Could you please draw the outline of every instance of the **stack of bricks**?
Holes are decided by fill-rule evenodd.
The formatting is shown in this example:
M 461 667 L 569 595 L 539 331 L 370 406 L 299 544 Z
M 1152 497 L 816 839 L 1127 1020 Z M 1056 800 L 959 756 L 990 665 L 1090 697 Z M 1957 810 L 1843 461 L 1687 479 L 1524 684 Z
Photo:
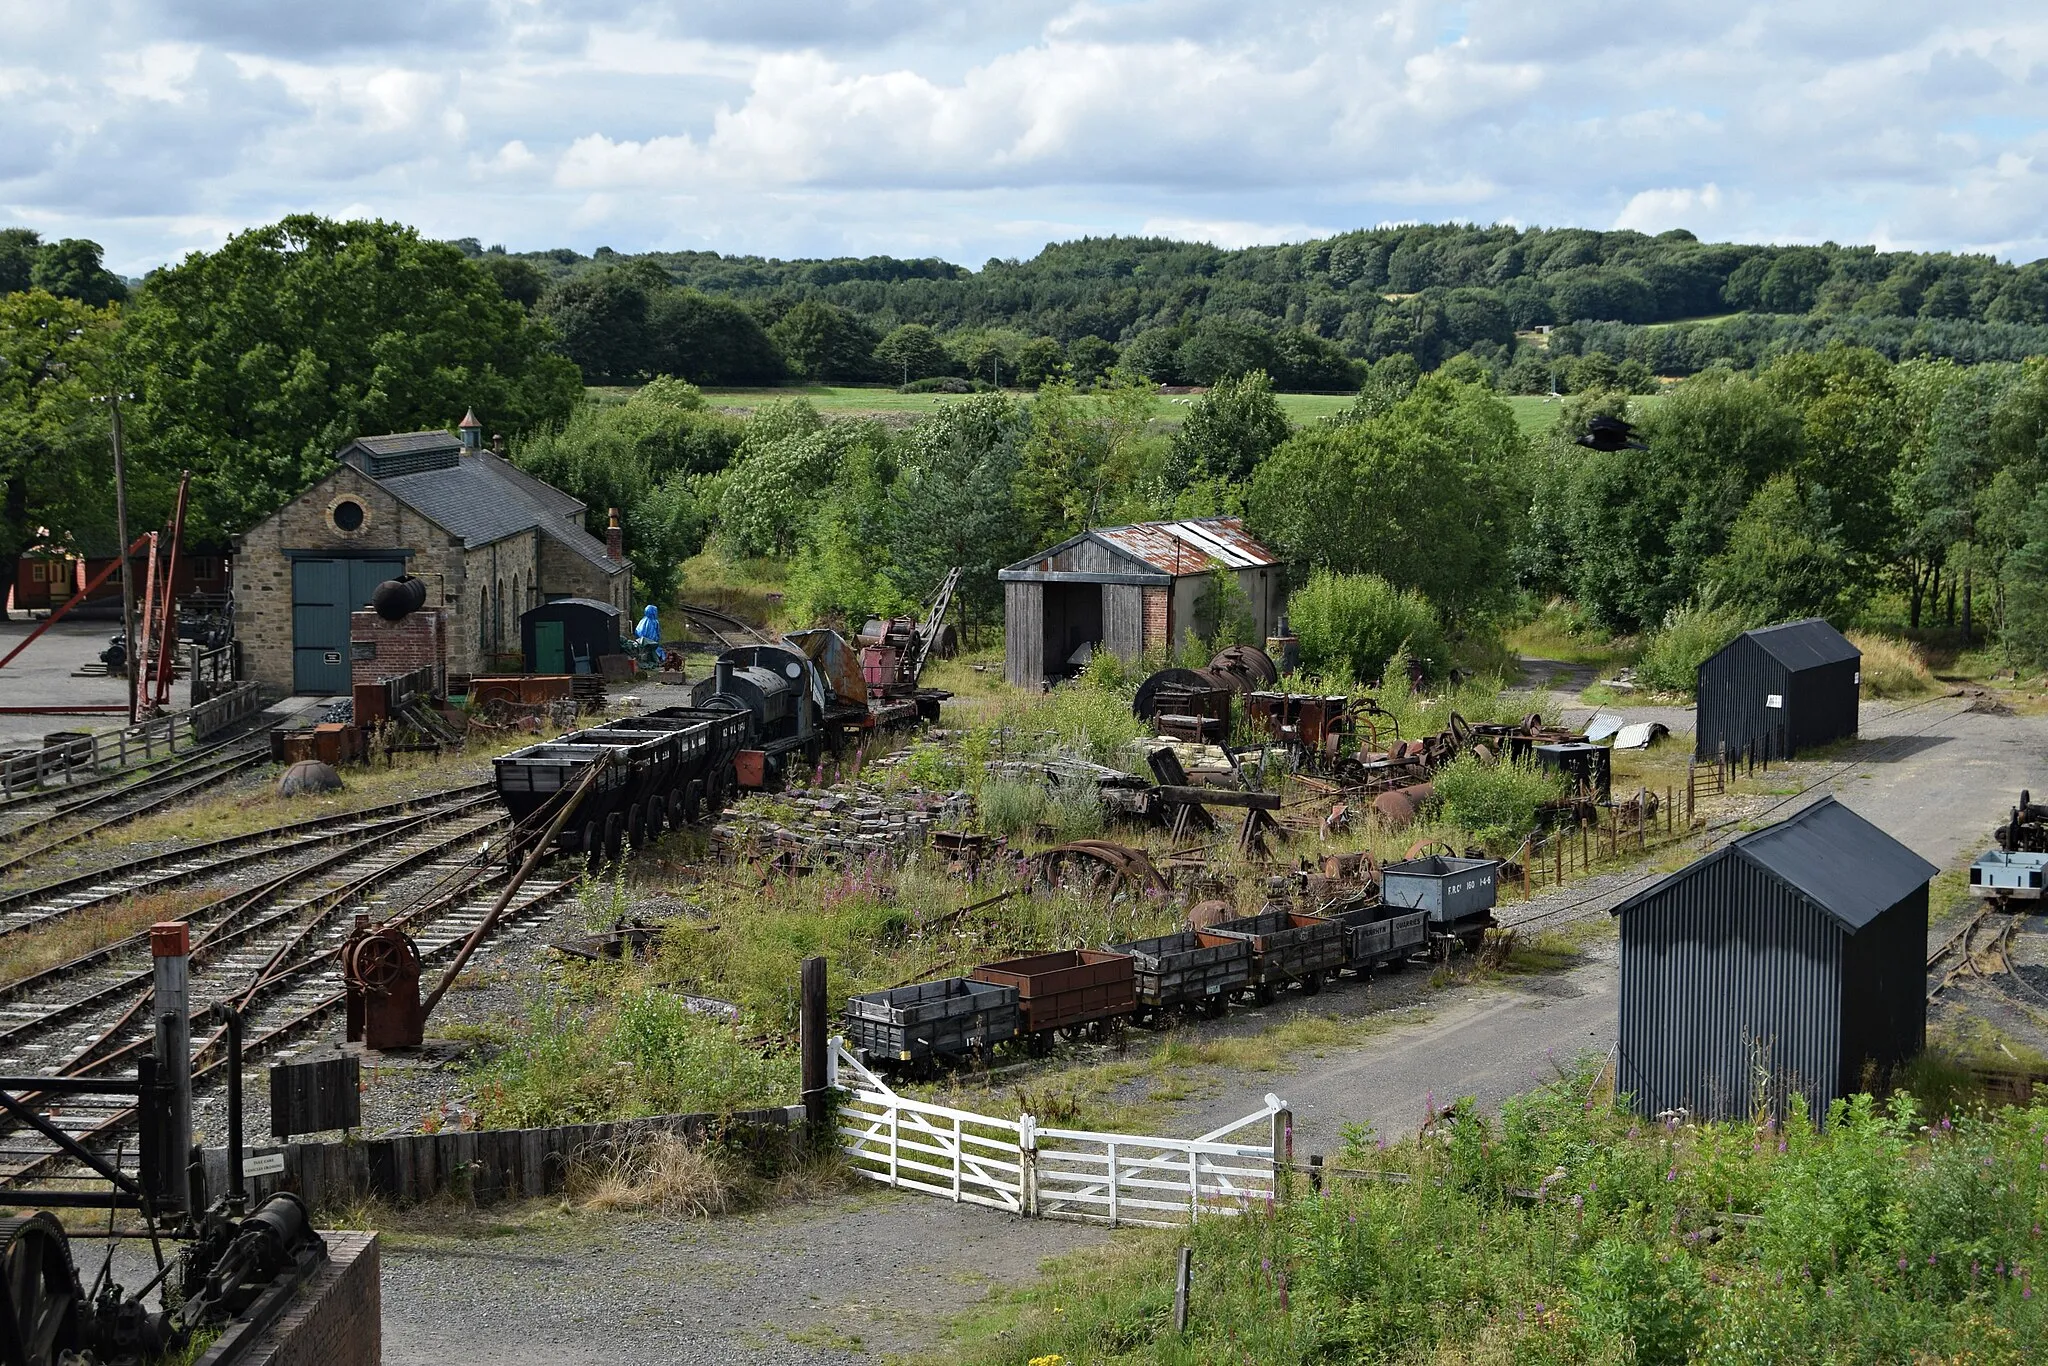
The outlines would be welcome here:
M 387 621 L 372 610 L 352 612 L 350 630 L 351 682 L 356 688 L 432 664 L 446 670 L 447 660 L 446 609 L 436 607 L 419 610 L 396 622 Z

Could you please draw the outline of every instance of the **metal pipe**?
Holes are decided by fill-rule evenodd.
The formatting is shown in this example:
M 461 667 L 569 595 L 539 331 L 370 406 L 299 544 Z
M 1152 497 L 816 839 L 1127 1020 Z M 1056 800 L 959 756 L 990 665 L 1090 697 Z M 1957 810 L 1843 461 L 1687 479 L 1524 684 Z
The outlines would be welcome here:
M 245 1200 L 243 1082 L 243 1014 L 233 1003 L 221 1002 L 214 1009 L 226 1026 L 227 1064 L 228 1184 L 227 1197 L 229 1208 L 236 1216 L 243 1212 Z
M 421 1020 L 426 1018 L 449 989 L 480 943 L 488 935 L 529 875 L 548 854 L 561 829 L 594 786 L 600 774 L 610 763 L 612 755 L 609 751 L 595 759 L 584 777 L 543 832 L 490 911 L 465 941 L 440 982 L 420 1006 Z

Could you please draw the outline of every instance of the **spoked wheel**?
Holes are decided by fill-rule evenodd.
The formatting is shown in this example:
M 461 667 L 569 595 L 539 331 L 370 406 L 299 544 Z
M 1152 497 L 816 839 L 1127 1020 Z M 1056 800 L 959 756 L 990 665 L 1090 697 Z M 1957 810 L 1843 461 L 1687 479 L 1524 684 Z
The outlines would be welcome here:
M 44 1211 L 29 1217 L 0 1220 L 0 1259 L 4 1259 L 5 1281 L 18 1333 L 19 1359 L 27 1366 L 55 1366 L 60 1354 L 80 1348 L 78 1309 L 82 1297 L 62 1227 L 52 1215 Z
M 612 812 L 605 817 L 602 850 L 604 859 L 615 862 L 622 856 L 625 829 L 625 823 L 622 814 L 618 812 Z

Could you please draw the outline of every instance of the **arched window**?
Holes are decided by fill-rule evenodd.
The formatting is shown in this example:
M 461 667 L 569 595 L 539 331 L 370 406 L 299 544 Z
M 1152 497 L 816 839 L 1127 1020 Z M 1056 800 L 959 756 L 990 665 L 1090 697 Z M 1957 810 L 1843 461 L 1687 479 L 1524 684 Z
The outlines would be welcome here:
M 502 647 L 504 636 L 503 623 L 505 595 L 504 580 L 497 580 L 492 625 L 492 635 L 494 646 Z
M 489 651 L 489 593 L 486 589 L 480 591 L 477 640 L 480 656 Z M 489 667 L 481 657 L 478 664 L 480 669 Z

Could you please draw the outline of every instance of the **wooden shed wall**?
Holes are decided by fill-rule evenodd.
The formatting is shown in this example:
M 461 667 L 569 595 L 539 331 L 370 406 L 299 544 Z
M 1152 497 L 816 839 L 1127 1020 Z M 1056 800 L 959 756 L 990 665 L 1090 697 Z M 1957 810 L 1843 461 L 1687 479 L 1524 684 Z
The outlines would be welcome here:
M 1013 581 L 1004 583 L 1005 621 L 1005 678 L 1014 687 L 1036 688 L 1044 677 L 1043 656 L 1043 583 Z
M 1102 587 L 1103 647 L 1126 661 L 1135 663 L 1142 654 L 1147 643 L 1144 637 L 1144 589 L 1141 585 L 1107 584 Z

